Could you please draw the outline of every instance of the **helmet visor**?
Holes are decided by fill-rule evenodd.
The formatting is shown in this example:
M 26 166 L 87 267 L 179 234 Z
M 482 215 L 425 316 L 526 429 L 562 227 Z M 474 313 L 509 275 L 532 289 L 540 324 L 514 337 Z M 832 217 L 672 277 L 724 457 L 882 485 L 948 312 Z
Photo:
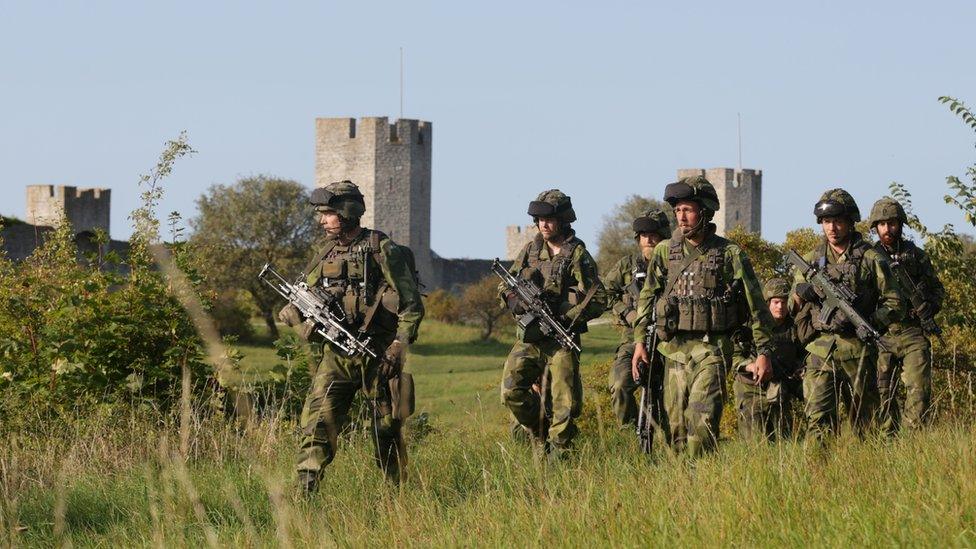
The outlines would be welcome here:
M 330 200 L 333 198 L 333 194 L 324 188 L 320 187 L 313 190 L 309 198 L 309 203 L 317 208 L 319 207 L 328 205 Z
M 529 205 L 527 213 L 531 216 L 536 217 L 551 217 L 556 215 L 557 209 L 554 205 L 543 201 L 532 201 Z
M 841 203 L 833 200 L 824 200 L 816 203 L 814 213 L 818 220 L 819 219 L 829 217 L 839 217 L 847 215 L 847 208 Z
M 669 184 L 665 187 L 664 200 L 673 206 L 678 201 L 691 199 L 695 197 L 696 193 L 696 189 L 690 185 L 682 181 Z
M 661 229 L 661 226 L 654 220 L 648 217 L 641 217 L 634 220 L 633 225 L 633 231 L 636 233 L 655 233 Z

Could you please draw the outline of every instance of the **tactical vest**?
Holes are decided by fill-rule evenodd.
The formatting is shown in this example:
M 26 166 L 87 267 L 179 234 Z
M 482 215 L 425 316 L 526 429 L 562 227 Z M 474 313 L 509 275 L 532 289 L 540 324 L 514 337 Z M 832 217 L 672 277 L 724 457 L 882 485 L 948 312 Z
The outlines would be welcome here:
M 356 240 L 349 244 L 342 244 L 335 240 L 329 240 L 313 262 L 306 276 L 308 286 L 332 298 L 337 307 L 345 316 L 345 324 L 364 330 L 373 326 L 385 331 L 395 331 L 397 324 L 398 301 L 396 292 L 387 284 L 381 268 L 381 240 L 388 239 L 382 232 L 365 229 Z M 369 326 L 362 326 L 369 316 Z
M 729 242 L 723 238 L 711 235 L 703 243 L 704 251 L 688 265 L 683 247 L 684 238 L 676 231 L 669 242 L 668 261 L 668 276 L 666 290 L 658 301 L 658 326 L 662 335 L 671 336 L 676 332 L 727 332 L 743 324 L 745 320 L 742 293 L 738 284 L 733 285 L 726 263 L 726 252 Z
M 571 306 L 578 304 L 584 297 L 582 292 L 572 274 L 572 259 L 577 246 L 585 246 L 582 241 L 571 234 L 560 247 L 560 251 L 556 256 L 549 258 L 543 258 L 542 254 L 546 247 L 545 242 L 540 233 L 524 249 L 524 261 L 526 265 L 519 274 L 521 278 L 532 282 L 542 289 L 542 298 L 549 306 L 553 312 L 558 314 L 563 303 L 567 303 Z M 576 329 L 576 333 L 582 333 L 586 331 L 586 323 L 581 323 Z
M 884 257 L 889 259 L 892 269 L 902 269 L 916 286 L 918 290 L 924 297 L 928 290 L 924 287 L 926 280 L 926 274 L 922 268 L 923 252 L 910 240 L 902 239 L 898 252 L 890 252 L 879 242 L 875 244 L 874 248 Z M 902 290 L 907 292 L 908 289 L 903 287 Z
M 794 377 L 801 366 L 800 357 L 801 359 L 800 345 L 796 339 L 794 323 L 790 321 L 783 325 L 774 327 L 771 332 L 770 345 L 773 364 L 774 380 L 781 380 Z
M 827 243 L 825 242 L 815 250 L 811 263 L 823 271 L 827 278 L 837 285 L 843 285 L 853 292 L 856 297 L 853 304 L 854 308 L 867 318 L 870 318 L 872 312 L 876 309 L 879 297 L 877 289 L 867 284 L 863 284 L 860 278 L 861 266 L 865 253 L 872 248 L 858 233 L 853 233 L 852 237 L 853 241 L 846 254 L 846 259 L 840 263 L 828 263 L 827 258 Z M 813 328 L 818 331 L 848 334 L 853 332 L 853 326 L 841 314 L 835 314 L 827 324 L 819 322 L 820 306 L 814 303 L 811 311 Z

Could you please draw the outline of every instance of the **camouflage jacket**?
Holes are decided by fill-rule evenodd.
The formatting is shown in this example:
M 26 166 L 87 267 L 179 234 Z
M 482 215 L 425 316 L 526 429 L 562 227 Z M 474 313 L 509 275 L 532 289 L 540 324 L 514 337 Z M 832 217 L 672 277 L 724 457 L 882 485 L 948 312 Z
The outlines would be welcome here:
M 395 243 L 381 232 L 363 229 L 349 245 L 342 245 L 336 240 L 328 240 L 305 271 L 306 282 L 310 288 L 317 288 L 324 293 L 333 294 L 340 300 L 351 327 L 358 330 L 369 315 L 370 309 L 376 309 L 371 318 L 367 333 L 382 335 L 395 334 L 401 341 L 412 342 L 416 339 L 424 311 L 410 250 Z
M 772 321 L 763 297 L 761 288 L 747 255 L 735 244 L 715 234 L 714 224 L 709 224 L 707 236 L 697 248 L 704 259 L 707 249 L 718 248 L 722 250 L 721 272 L 717 274 L 726 286 L 739 285 L 741 289 L 735 299 L 748 317 L 742 323 L 749 326 L 753 340 L 759 353 L 768 354 Z M 637 318 L 633 334 L 634 342 L 640 341 L 644 336 L 651 319 L 655 300 L 665 290 L 668 282 L 669 269 L 672 241 L 680 237 L 680 230 L 676 230 L 671 239 L 664 240 L 655 247 L 650 263 L 648 275 L 639 297 Z M 657 348 L 666 357 L 683 362 L 683 355 L 695 352 L 686 346 L 683 336 L 667 341 L 662 341 Z M 682 253 L 686 256 L 697 249 L 688 240 L 682 239 Z M 729 332 L 716 332 L 710 335 L 722 335 L 723 348 L 729 346 L 728 338 Z M 702 334 L 688 333 L 701 341 Z
M 945 295 L 945 288 L 938 277 L 927 253 L 912 241 L 907 239 L 901 239 L 895 250 L 890 250 L 878 241 L 873 248 L 885 259 L 889 261 L 893 275 L 897 275 L 896 270 L 900 268 L 914 286 L 917 293 L 930 308 L 933 316 L 941 310 Z M 917 326 L 920 321 L 912 305 L 911 289 L 899 284 L 903 303 L 908 311 L 903 324 Z
M 897 283 L 892 277 L 889 265 L 878 252 L 865 242 L 860 234 L 855 232 L 852 236 L 850 247 L 843 253 L 838 255 L 825 241 L 815 250 L 804 255 L 804 259 L 813 265 L 827 269 L 844 270 L 849 269 L 853 275 L 846 281 L 834 281 L 848 285 L 857 297 L 853 304 L 856 310 L 882 334 L 889 325 L 903 318 L 903 304 Z M 815 339 L 806 346 L 807 351 L 823 359 L 833 356 L 836 360 L 844 361 L 858 358 L 864 349 L 865 344 L 853 334 L 853 330 L 831 331 L 820 325 L 814 320 Z M 805 282 L 804 276 L 797 271 L 794 275 L 794 294 L 798 283 Z M 815 304 L 810 314 L 815 319 L 819 316 L 819 308 Z
M 572 330 L 577 333 L 586 332 L 586 322 L 599 316 L 606 310 L 606 293 L 599 278 L 596 264 L 581 240 L 571 233 L 561 245 L 559 254 L 553 256 L 540 234 L 522 248 L 509 270 L 513 276 L 529 280 L 542 289 L 542 296 L 554 314 L 565 319 L 564 325 L 572 324 Z M 504 284 L 499 284 L 499 299 L 504 307 L 507 290 Z M 522 328 L 518 326 L 517 334 L 518 340 L 524 340 L 525 334 Z M 582 303 L 592 288 L 594 293 L 587 303 Z
M 809 320 L 809 315 L 796 318 L 789 317 L 782 323 L 774 323 L 771 331 L 770 358 L 773 367 L 772 382 L 798 378 L 803 366 L 803 362 L 806 355 L 805 344 L 812 340 L 815 334 Z M 742 375 L 746 366 L 757 359 L 756 349 L 753 342 L 751 330 L 743 328 L 732 336 L 733 348 L 733 369 L 737 374 Z M 752 383 L 746 374 L 742 381 Z
M 607 296 L 607 307 L 612 313 L 613 322 L 624 330 L 623 337 L 625 342 L 632 340 L 631 334 L 637 315 L 637 305 L 647 269 L 647 261 L 639 251 L 623 257 L 602 277 Z

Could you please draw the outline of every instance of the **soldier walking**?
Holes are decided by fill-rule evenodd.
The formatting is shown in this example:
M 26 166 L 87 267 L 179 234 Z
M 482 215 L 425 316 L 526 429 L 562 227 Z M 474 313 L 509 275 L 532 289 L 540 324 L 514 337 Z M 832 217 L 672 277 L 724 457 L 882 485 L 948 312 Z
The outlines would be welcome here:
M 795 320 L 790 313 L 788 301 L 791 287 L 787 280 L 780 278 L 772 278 L 763 286 L 763 295 L 774 323 L 771 334 L 772 366 L 772 376 L 767 383 L 759 383 L 755 374 L 755 351 L 750 330 L 742 329 L 733 336 L 735 377 L 733 387 L 738 418 L 738 431 L 743 439 L 758 439 L 775 440 L 789 436 L 793 418 L 788 414 L 794 402 L 802 401 L 802 370 L 805 353 L 803 345 L 811 340 L 813 335 L 808 311 L 802 311 Z
M 683 179 L 666 187 L 664 198 L 673 208 L 678 226 L 669 239 L 657 245 L 654 251 L 645 283 L 640 295 L 634 334 L 635 348 L 632 367 L 635 378 L 639 363 L 649 363 L 649 354 L 644 343 L 644 336 L 651 317 L 651 307 L 655 307 L 660 352 L 666 360 L 665 405 L 672 447 L 693 457 L 714 449 L 726 394 L 725 376 L 731 366 L 732 348 L 730 334 L 745 323 L 750 325 L 757 352 L 754 369 L 756 378 L 762 384 L 772 373 L 770 358 L 770 332 L 772 321 L 763 300 L 761 288 L 748 258 L 737 245 L 715 234 L 715 225 L 710 221 L 720 205 L 714 187 L 703 176 Z
M 904 237 L 902 231 L 908 219 L 901 204 L 892 198 L 886 197 L 877 201 L 872 207 L 869 223 L 880 239 L 873 247 L 889 263 L 908 313 L 902 321 L 891 324 L 883 340 L 889 351 L 880 350 L 878 364 L 878 384 L 882 400 L 880 415 L 882 429 L 889 434 L 895 434 L 903 423 L 908 429 L 919 429 L 927 422 L 931 396 L 932 358 L 928 335 L 941 333 L 933 318 L 941 309 L 945 291 L 926 252 Z M 906 390 L 904 412 L 902 416 L 896 396 L 899 373 Z
M 518 325 L 515 343 L 505 363 L 501 388 L 501 400 L 509 409 L 518 423 L 549 452 L 550 461 L 565 457 L 578 430 L 574 421 L 581 411 L 582 395 L 578 351 L 563 346 L 553 337 L 544 333 L 536 320 L 527 326 Z M 575 333 L 574 342 L 579 346 L 579 334 L 585 332 L 587 321 L 602 314 L 606 307 L 606 298 L 595 263 L 582 242 L 576 237 L 571 225 L 576 218 L 570 197 L 555 189 L 542 193 L 529 204 L 528 211 L 540 233 L 520 251 L 509 271 L 513 276 L 532 283 L 540 290 L 542 299 L 564 327 Z M 499 287 L 499 297 L 515 316 L 522 316 L 527 312 L 515 294 L 507 289 L 503 282 Z
M 866 342 L 858 337 L 855 327 L 841 310 L 829 316 L 822 315 L 825 296 L 796 271 L 794 290 L 799 302 L 811 304 L 811 316 L 815 337 L 807 347 L 804 380 L 805 411 L 811 436 L 821 442 L 837 430 L 839 401 L 844 398 L 854 432 L 861 435 L 877 409 L 879 398 L 877 386 L 877 348 L 873 342 Z M 901 319 L 902 303 L 887 262 L 863 238 L 854 225 L 862 218 L 853 197 L 846 191 L 838 188 L 825 192 L 815 206 L 814 214 L 823 231 L 824 241 L 804 258 L 838 287 L 844 287 L 855 297 L 852 304 L 855 311 L 882 333 L 891 323 Z
M 622 340 L 617 348 L 615 358 L 609 374 L 609 385 L 613 410 L 621 426 L 637 424 L 638 406 L 634 394 L 639 385 L 632 374 L 631 365 L 634 351 L 633 330 L 637 315 L 637 302 L 647 274 L 647 266 L 656 245 L 671 235 L 670 223 L 664 211 L 653 209 L 644 213 L 633 221 L 634 238 L 638 246 L 638 250 L 619 259 L 603 278 L 603 283 L 607 293 L 608 306 L 615 324 L 622 328 Z M 659 361 L 648 369 L 653 378 L 651 384 L 657 386 L 663 383 L 663 363 Z
M 314 338 L 313 329 L 293 305 L 285 306 L 278 317 L 290 326 L 300 326 L 300 333 L 313 344 L 322 347 L 322 359 L 312 379 L 311 390 L 305 402 L 301 419 L 302 433 L 297 466 L 300 488 L 307 494 L 316 490 L 325 467 L 334 460 L 338 435 L 349 420 L 349 411 L 357 391 L 362 390 L 373 402 L 374 409 L 372 430 L 375 448 L 375 462 L 390 481 L 398 482 L 407 457 L 401 437 L 401 415 L 394 410 L 391 387 L 384 381 L 399 379 L 406 345 L 415 341 L 424 313 L 411 250 L 395 243 L 381 232 L 361 227 L 360 220 L 365 211 L 364 198 L 356 185 L 346 180 L 313 190 L 310 201 L 318 213 L 318 220 L 326 235 L 326 243 L 302 274 L 308 287 L 331 297 L 339 304 L 350 331 L 369 337 L 377 358 L 361 355 L 350 357 L 330 342 Z

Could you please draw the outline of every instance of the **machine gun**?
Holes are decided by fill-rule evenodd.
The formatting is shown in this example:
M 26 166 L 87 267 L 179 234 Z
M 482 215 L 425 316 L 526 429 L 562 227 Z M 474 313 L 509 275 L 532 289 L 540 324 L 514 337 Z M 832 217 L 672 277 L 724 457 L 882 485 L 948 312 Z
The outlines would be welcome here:
M 565 349 L 581 352 L 581 348 L 575 341 L 576 334 L 563 327 L 558 321 L 548 305 L 542 298 L 542 290 L 536 285 L 530 281 L 517 278 L 507 271 L 497 258 L 492 263 L 491 270 L 501 278 L 506 287 L 518 300 L 526 312 L 517 316 L 516 320 L 520 327 L 524 329 L 537 320 L 542 333 L 553 338 Z
M 894 254 L 890 263 L 891 269 L 900 286 L 908 293 L 912 309 L 918 319 L 923 330 L 926 334 L 937 336 L 941 341 L 942 329 L 935 321 L 934 317 L 926 306 L 926 301 L 920 288 L 912 279 L 902 264 L 898 259 L 900 255 Z
M 267 262 L 259 273 L 258 278 L 266 283 L 298 309 L 305 321 L 315 325 L 314 331 L 351 357 L 365 355 L 375 359 L 378 355 L 370 347 L 370 338 L 360 339 L 344 326 L 345 316 L 341 313 L 334 312 L 333 301 L 309 288 L 303 281 L 293 284 L 288 282 Z
M 838 311 L 842 312 L 854 328 L 857 337 L 863 341 L 875 344 L 883 350 L 888 351 L 881 339 L 881 334 L 852 306 L 856 296 L 849 288 L 836 284 L 829 279 L 822 270 L 815 267 L 803 259 L 796 251 L 791 249 L 787 256 L 787 262 L 797 268 L 800 273 L 818 292 L 823 297 L 818 322 L 827 325 Z

